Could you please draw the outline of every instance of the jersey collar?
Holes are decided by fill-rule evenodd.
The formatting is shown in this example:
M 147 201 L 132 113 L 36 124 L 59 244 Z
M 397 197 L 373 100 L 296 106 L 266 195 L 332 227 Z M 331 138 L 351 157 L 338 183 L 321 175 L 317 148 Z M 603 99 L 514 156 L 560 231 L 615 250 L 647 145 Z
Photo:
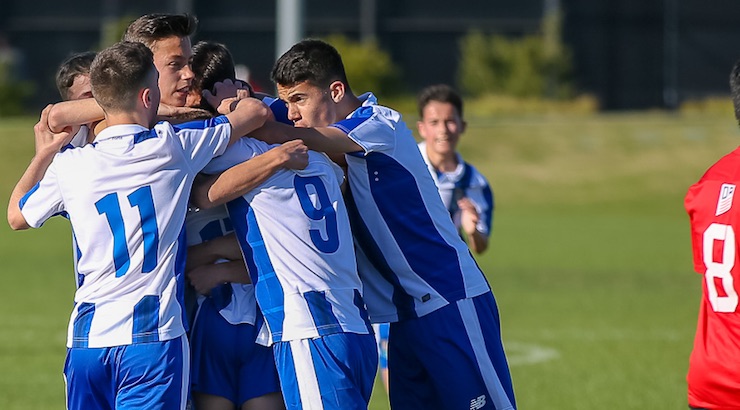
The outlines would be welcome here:
M 99 133 L 95 139 L 95 142 L 99 142 L 115 138 L 118 138 L 130 135 L 135 135 L 148 130 L 147 128 L 138 124 L 121 124 L 107 127 Z

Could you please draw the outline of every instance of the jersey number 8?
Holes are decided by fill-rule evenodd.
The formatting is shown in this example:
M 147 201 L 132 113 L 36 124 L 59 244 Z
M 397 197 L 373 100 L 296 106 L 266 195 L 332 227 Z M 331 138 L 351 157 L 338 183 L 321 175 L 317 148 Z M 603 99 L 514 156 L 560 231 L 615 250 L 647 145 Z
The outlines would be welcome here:
M 703 260 L 706 267 L 705 278 L 709 298 L 712 308 L 716 312 L 734 312 L 738 305 L 738 295 L 734 287 L 734 279 L 731 272 L 735 264 L 736 248 L 736 241 L 733 227 L 729 225 L 713 223 L 705 231 L 703 237 Z M 722 252 L 720 261 L 715 261 L 714 255 L 715 245 L 718 242 L 723 242 Z M 725 295 L 720 296 L 717 289 L 717 281 L 714 279 L 720 279 Z

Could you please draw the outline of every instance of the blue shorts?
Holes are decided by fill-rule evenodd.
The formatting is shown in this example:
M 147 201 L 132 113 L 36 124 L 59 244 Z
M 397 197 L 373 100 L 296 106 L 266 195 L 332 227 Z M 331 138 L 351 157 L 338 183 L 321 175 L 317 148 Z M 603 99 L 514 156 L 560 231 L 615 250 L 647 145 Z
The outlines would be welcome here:
M 239 407 L 245 402 L 253 398 L 280 391 L 280 386 L 272 349 L 255 343 L 258 330 L 251 324 L 232 325 L 223 318 L 210 300 L 206 299 L 199 308 L 191 333 L 191 339 L 193 355 L 192 364 L 192 392 L 209 394 L 226 398 Z
M 160 410 L 185 409 L 189 392 L 189 350 L 187 338 L 183 335 L 178 338 L 161 342 L 152 342 L 104 348 L 68 348 L 64 369 L 67 394 L 67 409 L 73 410 L 152 409 Z
M 459 300 L 423 317 L 391 323 L 390 328 L 388 353 L 389 363 L 389 395 L 391 408 L 403 409 L 515 409 L 515 402 L 510 373 L 501 340 L 498 310 L 492 293 L 488 292 L 477 297 Z
M 338 410 L 367 409 L 377 370 L 377 350 L 373 334 L 337 333 L 313 339 L 303 339 L 285 342 L 278 342 L 273 345 L 277 366 L 279 370 L 283 394 L 287 409 L 298 410 L 306 408 L 315 409 Z

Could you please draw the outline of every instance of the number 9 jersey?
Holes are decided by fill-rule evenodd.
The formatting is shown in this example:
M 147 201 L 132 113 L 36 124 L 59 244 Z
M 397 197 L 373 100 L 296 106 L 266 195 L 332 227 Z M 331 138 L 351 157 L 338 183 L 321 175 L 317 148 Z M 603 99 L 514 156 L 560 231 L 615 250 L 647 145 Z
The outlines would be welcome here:
M 698 322 L 687 378 L 689 405 L 696 408 L 740 408 L 740 314 L 738 310 L 738 298 L 737 287 L 740 283 L 740 264 L 737 259 L 738 255 L 736 233 L 740 231 L 740 204 L 734 207 L 734 194 L 740 182 L 740 149 L 736 149 L 713 165 L 698 182 L 690 187 L 685 199 L 685 206 L 690 219 L 694 267 L 697 272 L 704 275 L 703 293 Z

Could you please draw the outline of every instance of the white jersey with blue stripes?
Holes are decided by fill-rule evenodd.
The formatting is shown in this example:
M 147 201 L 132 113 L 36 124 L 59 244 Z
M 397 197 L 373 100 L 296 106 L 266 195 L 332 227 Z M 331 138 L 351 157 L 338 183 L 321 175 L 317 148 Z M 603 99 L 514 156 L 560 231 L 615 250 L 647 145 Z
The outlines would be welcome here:
M 185 244 L 183 230 L 189 194 L 195 176 L 212 158 L 225 152 L 232 128 L 224 116 L 210 120 L 194 122 L 175 127 L 167 123 L 160 123 L 150 130 L 138 125 L 118 125 L 107 128 L 92 143 L 79 148 L 71 148 L 57 154 L 41 181 L 22 198 L 20 205 L 22 214 L 30 226 L 37 227 L 55 214 L 66 213 L 70 219 L 79 252 L 77 270 L 81 277 L 68 330 L 68 347 L 108 347 L 173 339 L 184 334 L 183 281 Z
M 422 141 L 418 145 L 420 151 L 429 171 L 437 185 L 442 202 L 448 210 L 457 228 L 461 228 L 461 212 L 456 202 L 462 198 L 468 198 L 478 212 L 479 220 L 476 226 L 477 231 L 486 236 L 490 235 L 494 205 L 493 193 L 487 180 L 474 166 L 464 161 L 460 153 L 455 153 L 458 164 L 455 170 L 448 172 L 440 172 L 432 165 L 427 155 L 426 142 Z
M 231 324 L 255 324 L 257 307 L 252 284 L 230 283 L 225 283 L 214 288 L 209 296 L 222 317 Z M 210 209 L 204 209 L 188 212 L 186 219 L 187 247 L 195 245 L 220 237 L 233 232 L 233 226 L 225 206 L 221 205 Z M 199 303 L 206 297 L 202 295 L 198 295 Z
M 280 170 L 259 186 L 243 196 L 226 204 L 255 287 L 256 298 L 270 333 L 260 342 L 265 344 L 316 337 L 342 332 L 365 334 L 371 331 L 367 321 L 347 214 L 340 190 L 342 171 L 323 154 L 310 151 L 308 166 L 302 170 Z M 213 160 L 203 172 L 216 173 L 270 150 L 271 146 L 263 142 L 248 138 L 242 138 L 221 156 Z
M 358 245 L 357 255 L 359 272 L 363 282 L 365 299 L 371 320 L 376 323 L 391 322 L 419 317 L 460 299 L 480 295 L 490 290 L 487 281 L 461 238 L 440 198 L 437 187 L 427 169 L 412 134 L 397 111 L 379 105 L 372 94 L 368 93 L 359 97 L 363 104 L 343 120 L 332 125 L 343 131 L 364 150 L 346 155 L 350 193 L 346 198 L 354 235 Z

